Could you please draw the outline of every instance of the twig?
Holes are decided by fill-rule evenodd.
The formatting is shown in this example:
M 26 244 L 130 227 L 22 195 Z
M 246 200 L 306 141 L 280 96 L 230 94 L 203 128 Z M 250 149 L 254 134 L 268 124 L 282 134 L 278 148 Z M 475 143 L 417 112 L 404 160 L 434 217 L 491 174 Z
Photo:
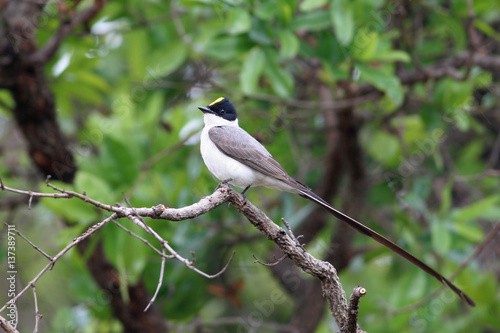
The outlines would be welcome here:
M 163 257 L 165 257 L 165 259 L 172 259 L 175 257 L 173 256 L 172 256 L 169 258 L 169 256 L 167 256 L 159 250 L 147 240 L 137 234 L 133 232 L 129 229 L 120 224 L 118 221 L 114 220 L 112 221 L 120 228 L 131 235 L 132 236 L 142 241 L 143 242 L 152 249 L 158 254 Z
M 265 263 L 259 260 L 255 255 L 256 254 L 252 254 L 253 258 L 255 259 L 254 263 L 258 263 L 264 266 L 269 266 L 267 267 L 275 266 L 285 260 L 287 257 L 288 256 L 284 255 L 280 258 L 278 260 L 275 256 L 274 258 L 276 261 L 272 263 Z
M 157 287 L 151 299 L 147 305 L 144 310 L 145 313 L 154 302 L 158 294 L 160 289 L 163 282 L 164 272 L 166 260 L 165 248 L 162 249 L 163 255 L 161 260 L 160 273 L 157 286 Z
M 37 299 L 36 288 L 34 283 L 31 284 L 31 286 L 33 291 L 35 310 L 35 325 L 33 333 L 37 333 L 38 332 L 40 320 L 41 320 L 43 316 L 39 311 L 38 301 Z
M 76 13 L 70 18 L 62 19 L 58 29 L 48 41 L 37 51 L 29 57 L 29 62 L 33 64 L 41 63 L 45 63 L 50 60 L 57 51 L 63 41 L 77 26 L 88 22 L 95 17 L 108 0 L 95 0 L 91 6 Z
M 86 202 L 88 202 L 97 207 L 100 208 L 117 213 L 121 213 L 122 209 L 113 206 L 108 204 L 104 204 L 96 200 L 87 197 L 86 193 L 84 192 L 81 194 L 77 192 L 71 191 L 67 191 L 49 183 L 51 176 L 49 175 L 46 180 L 46 185 L 51 188 L 61 193 L 62 194 L 54 193 L 52 197 L 56 198 L 69 198 L 76 197 Z M 40 193 L 30 191 L 29 195 L 37 196 L 41 196 Z M 51 197 L 50 195 L 44 195 L 47 197 Z M 21 193 L 20 191 L 16 193 Z M 46 194 L 45 192 L 41 194 Z M 27 191 L 22 191 L 25 192 Z
M 357 325 L 358 318 L 360 298 L 366 295 L 366 289 L 360 286 L 354 288 L 350 298 L 348 309 L 348 317 L 347 326 L 343 327 L 341 330 L 342 333 L 354 333 L 362 331 L 358 329 L 358 323 Z
M 142 221 L 135 216 L 129 215 L 126 217 L 128 218 L 137 225 L 145 230 L 158 240 L 164 249 L 165 249 L 170 253 L 178 260 L 182 262 L 185 266 L 201 275 L 211 279 L 217 277 L 223 273 L 224 273 L 227 268 L 232 261 L 235 254 L 235 250 L 228 261 L 224 267 L 218 272 L 214 274 L 209 274 L 200 270 L 193 265 L 193 262 L 183 257 L 171 247 L 167 241 L 162 238 L 159 234 L 148 226 Z
M 7 321 L 4 317 L 0 316 L 0 327 L 6 331 L 4 332 L 11 333 L 19 333 L 19 331 L 11 325 L 9 321 Z
M 106 224 L 113 219 L 117 217 L 117 214 L 112 214 L 111 216 L 96 224 L 92 226 L 88 229 L 81 235 L 76 238 L 62 250 L 56 255 L 52 257 L 52 261 L 48 264 L 28 283 L 24 289 L 23 289 L 13 298 L 2 307 L 0 309 L 0 313 L 7 307 L 10 302 L 16 302 L 33 284 L 33 287 L 36 283 L 46 271 L 50 269 L 58 259 L 62 257 L 65 253 L 101 228 Z
M 303 237 L 302 236 L 296 237 L 295 236 L 288 222 L 283 218 L 281 218 L 282 223 L 284 224 L 290 236 L 295 242 L 297 245 L 303 249 L 304 249 L 304 245 L 300 243 L 299 239 Z
M 21 232 L 14 228 L 14 232 L 18 235 L 33 247 L 35 250 L 39 252 L 50 261 L 53 261 L 53 258 L 47 254 L 37 246 L 24 236 Z M 5 222 L 3 223 L 7 226 L 9 225 Z

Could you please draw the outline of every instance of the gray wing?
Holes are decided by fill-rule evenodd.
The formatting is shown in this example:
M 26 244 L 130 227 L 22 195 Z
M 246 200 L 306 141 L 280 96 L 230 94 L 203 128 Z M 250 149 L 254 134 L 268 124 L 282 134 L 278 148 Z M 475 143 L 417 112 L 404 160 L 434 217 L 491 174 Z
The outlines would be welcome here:
M 307 189 L 304 185 L 298 182 L 288 175 L 286 171 L 281 166 L 272 156 L 263 145 L 241 128 L 232 126 L 215 126 L 210 129 L 208 133 L 209 137 L 214 143 L 224 154 L 257 171 L 265 175 L 273 177 L 286 183 L 292 186 L 298 186 Z

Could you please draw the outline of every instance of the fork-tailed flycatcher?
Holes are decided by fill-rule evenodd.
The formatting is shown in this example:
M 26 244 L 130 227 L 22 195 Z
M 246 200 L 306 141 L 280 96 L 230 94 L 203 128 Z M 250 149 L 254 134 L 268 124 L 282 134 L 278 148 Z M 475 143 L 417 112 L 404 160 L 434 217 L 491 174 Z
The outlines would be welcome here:
M 281 166 L 266 149 L 266 148 L 239 126 L 235 107 L 226 97 L 220 97 L 206 107 L 198 107 L 204 114 L 204 121 L 205 125 L 201 135 L 201 152 L 204 162 L 212 174 L 220 180 L 245 189 L 242 194 L 252 186 L 263 186 L 273 189 L 297 194 L 318 204 L 326 209 L 333 215 L 357 231 L 373 239 L 407 260 L 438 280 L 452 290 L 469 305 L 475 306 L 474 301 L 451 282 L 426 264 L 393 242 L 357 221 L 334 208 L 304 185 L 292 178 Z

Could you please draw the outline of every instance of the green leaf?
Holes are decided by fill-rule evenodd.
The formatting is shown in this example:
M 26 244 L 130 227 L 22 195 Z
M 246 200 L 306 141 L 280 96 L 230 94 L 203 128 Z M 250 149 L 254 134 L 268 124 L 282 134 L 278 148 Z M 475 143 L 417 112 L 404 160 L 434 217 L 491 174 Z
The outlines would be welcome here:
M 232 36 L 222 35 L 211 40 L 205 50 L 207 54 L 213 57 L 218 60 L 223 61 L 227 61 L 232 59 L 248 51 L 254 44 L 250 42 L 246 35 L 242 35 Z
M 129 284 L 135 284 L 139 278 L 146 265 L 147 261 L 148 247 L 141 242 L 130 235 L 113 224 L 111 224 L 103 229 L 104 249 L 106 256 L 124 277 Z M 146 236 L 144 230 L 133 225 L 127 227 L 137 234 L 142 237 Z
M 243 64 L 242 70 L 240 74 L 240 84 L 243 91 L 246 95 L 251 95 L 257 92 L 258 82 L 264 68 L 265 64 L 266 57 L 264 53 L 260 47 L 254 47 L 249 53 Z
M 173 40 L 168 43 L 168 46 L 162 48 L 156 51 L 149 57 L 150 61 L 146 68 L 145 81 L 148 82 L 155 82 L 172 73 L 180 67 L 186 60 L 188 53 L 188 49 L 184 43 L 179 40 Z
M 331 24 L 330 16 L 329 12 L 325 11 L 317 11 L 315 12 L 308 13 L 295 17 L 292 21 L 290 26 L 293 30 L 314 31 L 319 31 L 328 28 Z
M 228 14 L 227 25 L 227 30 L 229 34 L 235 35 L 240 34 L 246 32 L 250 29 L 251 25 L 251 19 L 250 15 L 246 9 L 236 7 L 230 10 Z
M 395 167 L 398 165 L 401 154 L 401 149 L 400 144 L 397 138 L 393 135 L 387 133 L 381 130 L 378 130 L 374 133 L 373 133 L 367 141 L 367 150 L 370 155 L 377 161 L 383 164 L 387 167 Z
M 451 218 L 458 223 L 474 220 L 481 218 L 487 218 L 493 220 L 498 219 L 500 208 L 497 207 L 500 205 L 500 195 L 492 195 L 480 200 L 475 202 L 469 205 L 462 208 L 454 209 L 451 215 Z
M 88 71 L 89 70 L 85 70 L 83 71 L 75 71 L 74 74 L 77 75 L 78 84 L 88 84 L 88 85 L 93 87 L 102 92 L 108 92 L 110 89 L 109 83 L 105 81 L 102 76 L 96 74 Z
M 440 215 L 442 215 L 450 209 L 452 201 L 452 196 L 453 182 L 449 181 L 443 186 L 441 194 L 441 200 Z
M 274 91 L 278 96 L 285 98 L 290 97 L 293 91 L 294 84 L 293 77 L 287 71 L 280 67 L 280 65 L 277 60 L 277 56 L 271 52 L 267 52 L 266 57 L 267 61 L 265 69 L 264 74 L 269 80 Z
M 104 140 L 104 145 L 99 158 L 102 168 L 101 172 L 105 177 L 107 183 L 113 186 L 114 189 L 126 190 L 131 185 L 134 183 L 139 174 L 140 168 L 139 161 L 139 157 L 134 155 L 135 152 L 132 150 L 130 146 L 120 140 L 105 135 Z
M 300 10 L 305 12 L 314 10 L 319 8 L 325 5 L 328 1 L 329 0 L 305 0 L 301 2 L 299 6 Z
M 112 201 L 115 197 L 112 195 L 112 191 L 105 180 L 101 178 L 94 174 L 84 171 L 79 171 L 76 176 L 74 181 L 75 185 L 75 190 L 80 193 L 85 192 L 87 196 L 91 198 L 106 204 L 114 204 L 114 202 L 110 202 L 110 198 Z
M 381 52 L 377 52 L 371 56 L 370 60 L 378 61 L 391 62 L 399 61 L 403 62 L 408 63 L 411 61 L 411 57 L 405 51 L 399 50 L 388 50 Z
M 71 222 L 75 222 L 84 225 L 88 225 L 89 223 L 96 222 L 98 217 L 97 209 L 93 206 L 77 198 L 65 199 L 41 198 L 40 200 L 42 204 L 51 210 L 56 214 Z M 56 181 L 51 181 L 51 184 L 66 190 L 73 190 L 73 187 L 69 184 Z M 39 190 L 44 193 L 60 193 L 50 188 L 46 187 L 44 183 Z M 76 174 L 78 175 L 81 171 Z
M 464 238 L 474 243 L 476 243 L 482 241 L 484 237 L 484 234 L 480 226 L 474 223 L 460 223 L 454 225 L 454 228 L 457 234 L 461 235 Z
M 263 20 L 268 21 L 275 17 L 275 16 L 278 12 L 279 8 L 279 2 L 274 0 L 272 1 L 259 2 L 259 4 L 256 8 L 254 13 L 259 19 Z
M 354 35 L 354 17 L 352 8 L 349 1 L 345 0 L 332 0 L 330 4 L 330 17 L 334 28 L 335 34 L 340 43 L 344 45 L 348 45 L 351 42 Z
M 486 22 L 477 18 L 474 19 L 474 24 L 475 28 L 476 28 L 485 34 L 495 39 L 495 40 L 500 41 L 500 33 L 499 33 L 491 26 Z
M 145 53 L 147 49 L 148 36 L 146 30 L 142 29 L 134 29 L 129 32 L 126 39 L 127 45 L 127 63 L 129 71 L 129 79 L 132 80 L 140 81 L 144 75 L 145 65 L 147 62 L 147 58 L 145 57 Z
M 281 45 L 280 52 L 280 56 L 283 58 L 292 58 L 298 53 L 300 42 L 299 44 L 299 40 L 293 32 L 289 30 L 281 30 L 279 33 L 279 40 Z
M 443 255 L 447 253 L 450 249 L 451 245 L 451 234 L 444 221 L 436 218 L 432 218 L 430 226 L 432 245 L 434 250 Z
M 378 70 L 362 64 L 360 64 L 357 66 L 360 72 L 360 79 L 364 81 L 368 82 L 372 84 L 378 89 L 386 93 L 388 97 L 395 107 L 402 105 L 404 95 L 402 87 L 397 77 L 396 77 L 391 73 L 384 72 L 383 70 Z
M 354 40 L 352 47 L 352 54 L 354 58 L 359 60 L 364 61 L 372 60 L 375 55 L 376 51 L 379 41 L 379 36 L 377 32 L 366 29 L 368 28 L 363 28 L 358 31 Z

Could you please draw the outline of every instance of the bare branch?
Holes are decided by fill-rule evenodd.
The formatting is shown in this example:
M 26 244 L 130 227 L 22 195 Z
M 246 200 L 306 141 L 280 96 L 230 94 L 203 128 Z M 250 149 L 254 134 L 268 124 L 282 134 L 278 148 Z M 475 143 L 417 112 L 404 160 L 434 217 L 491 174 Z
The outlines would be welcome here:
M 173 256 L 167 256 L 163 251 L 163 253 L 154 246 L 147 240 L 133 232 L 129 229 L 120 224 L 118 221 L 114 220 L 112 221 L 120 228 L 131 235 L 132 236 L 140 240 L 145 243 L 145 244 L 151 248 L 158 254 L 162 257 L 165 257 L 165 259 L 172 259 L 175 257 Z
M 65 19 L 62 19 L 58 30 L 54 34 L 46 43 L 46 44 L 30 56 L 29 60 L 32 64 L 41 63 L 45 63 L 50 60 L 59 48 L 60 45 L 69 34 L 79 25 L 88 23 L 91 20 L 98 14 L 108 0 L 94 0 L 93 4 L 88 8 L 82 10 Z
M 173 221 L 179 221 L 193 218 L 201 215 L 228 201 L 232 190 L 228 187 L 224 187 L 215 192 L 211 195 L 203 198 L 198 202 L 189 206 L 178 208 L 167 208 L 162 205 L 149 208 L 127 208 L 114 206 L 102 203 L 87 196 L 84 191 L 83 195 L 74 191 L 67 191 L 49 183 L 50 177 L 47 177 L 46 184 L 53 189 L 61 193 L 46 193 L 22 190 L 7 187 L 1 182 L 0 189 L 6 191 L 36 197 L 62 198 L 66 199 L 73 198 L 77 198 L 104 210 L 116 213 L 118 217 L 125 217 L 129 215 L 133 215 L 143 217 L 149 217 L 155 219 L 163 219 Z
M 227 268 L 232 261 L 234 257 L 235 252 L 234 252 L 225 266 L 217 273 L 212 275 L 204 272 L 199 269 L 195 267 L 193 262 L 183 257 L 171 247 L 168 241 L 164 240 L 160 235 L 137 217 L 132 215 L 128 215 L 127 218 L 128 218 L 137 225 L 145 230 L 149 233 L 159 241 L 163 248 L 173 255 L 176 259 L 183 263 L 185 266 L 201 275 L 211 279 L 216 277 L 222 274 Z
M 68 245 L 56 255 L 57 256 L 52 257 L 52 261 L 48 264 L 28 283 L 24 289 L 23 289 L 13 298 L 2 307 L 0 309 L 0 313 L 7 307 L 10 302 L 16 302 L 30 287 L 35 285 L 36 283 L 46 271 L 52 268 L 56 261 L 72 248 L 94 233 L 101 228 L 106 224 L 113 219 L 117 217 L 117 214 L 112 214 L 111 216 L 96 224 L 92 226 L 88 229 L 81 235 L 76 238 Z
M 43 316 L 39 311 L 37 296 L 36 292 L 36 288 L 34 283 L 31 284 L 31 286 L 33 291 L 35 310 L 35 325 L 33 333 L 37 333 L 38 332 L 40 320 L 41 320 Z
M 294 261 L 295 264 L 305 272 L 319 279 L 321 283 L 321 287 L 323 292 L 323 296 L 327 299 L 330 310 L 339 327 L 345 326 L 348 319 L 347 299 L 335 269 L 330 263 L 317 259 L 307 252 L 301 247 L 296 245 L 296 241 L 286 234 L 286 232 L 272 221 L 267 216 L 244 197 L 235 191 L 231 191 L 230 201 L 241 213 L 245 215 L 250 222 L 269 239 L 278 245 L 281 251 Z M 222 184 L 218 190 L 227 188 L 230 186 Z
M 9 321 L 8 321 L 4 318 L 1 315 L 0 317 L 0 327 L 6 331 L 4 332 L 11 333 L 19 333 L 19 331 L 11 325 Z
M 163 249 L 162 252 L 163 253 L 162 258 L 160 270 L 160 273 L 157 286 L 155 291 L 151 299 L 147 305 L 144 310 L 145 313 L 154 302 L 156 298 L 161 287 L 163 281 L 165 265 L 166 261 L 165 249 Z
M 255 259 L 254 262 L 254 263 L 258 263 L 264 266 L 266 266 L 271 267 L 276 265 L 280 263 L 286 259 L 287 257 L 287 255 L 285 255 L 278 259 L 275 256 L 274 258 L 276 261 L 272 263 L 265 263 L 259 260 L 255 255 L 256 254 L 252 254 L 253 258 Z
M 360 298 L 366 295 L 366 289 L 360 286 L 354 288 L 349 301 L 348 318 L 347 326 L 341 328 L 341 333 L 355 333 L 364 332 L 359 329 L 357 322 L 358 318 L 359 306 Z
M 47 254 L 23 235 L 21 232 L 14 228 L 14 232 L 18 235 L 28 243 L 36 250 L 39 252 L 50 261 L 53 261 L 53 258 Z M 9 225 L 5 222 L 3 223 L 7 226 Z

